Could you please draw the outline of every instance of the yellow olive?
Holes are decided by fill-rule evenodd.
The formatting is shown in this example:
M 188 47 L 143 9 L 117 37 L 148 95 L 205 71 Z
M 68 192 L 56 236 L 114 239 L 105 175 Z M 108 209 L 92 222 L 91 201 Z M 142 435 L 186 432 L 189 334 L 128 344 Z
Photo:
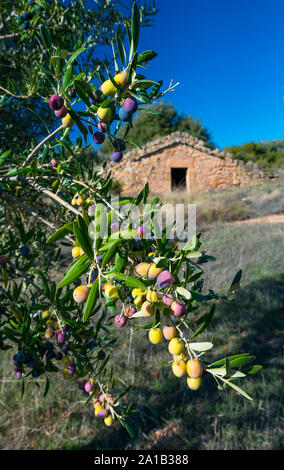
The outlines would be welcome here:
M 146 299 L 150 302 L 154 303 L 158 301 L 159 297 L 158 298 L 158 293 L 155 291 L 148 290 L 146 295 Z
M 179 338 L 175 337 L 169 342 L 168 349 L 171 354 L 179 355 L 180 354 L 184 351 L 184 345 L 183 341 Z
M 183 361 L 174 361 L 172 365 L 172 369 L 175 376 L 180 377 L 184 377 L 182 376 L 186 375 L 187 368 L 186 367 L 186 363 Z
M 80 247 L 76 246 L 72 248 L 72 257 L 75 258 L 79 257 L 80 255 Z
M 188 377 L 187 380 L 188 387 L 192 390 L 197 390 L 201 387 L 202 383 L 202 377 L 194 378 Z
M 128 75 L 126 71 L 122 71 L 122 72 L 117 73 L 114 78 L 114 80 L 117 84 L 119 88 L 123 88 L 125 87 L 127 83 Z
M 70 115 L 71 114 L 67 114 L 63 119 L 62 117 L 62 124 L 66 127 L 70 128 L 74 125 L 75 121 L 73 119 Z
M 116 87 L 113 84 L 111 80 L 107 80 L 101 85 L 101 89 L 102 93 L 106 96 L 112 96 L 118 91 Z
M 161 343 L 163 339 L 163 335 L 161 329 L 157 328 L 151 328 L 149 332 L 149 339 L 152 344 L 157 344 Z
M 87 286 L 81 285 L 82 286 L 78 286 L 73 292 L 73 298 L 75 301 L 76 302 L 80 304 L 86 302 L 89 294 L 90 290 Z

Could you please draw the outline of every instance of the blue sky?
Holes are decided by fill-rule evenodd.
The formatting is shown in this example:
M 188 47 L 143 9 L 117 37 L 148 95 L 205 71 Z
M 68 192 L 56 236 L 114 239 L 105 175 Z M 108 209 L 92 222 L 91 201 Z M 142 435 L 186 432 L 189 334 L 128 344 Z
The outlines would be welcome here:
M 175 92 L 168 94 L 165 101 L 171 101 L 178 111 L 200 119 L 211 133 L 214 143 L 221 148 L 230 145 L 238 145 L 251 141 L 271 140 L 284 137 L 283 123 L 284 119 L 284 63 L 283 59 L 284 43 L 284 4 L 283 0 L 187 0 L 156 0 L 156 5 L 160 11 L 155 18 L 154 28 L 142 28 L 138 51 L 150 49 L 157 51 L 159 56 L 150 63 L 149 77 L 158 80 L 163 78 L 165 86 L 172 80 L 181 82 Z M 132 1 L 124 0 L 128 6 Z
M 211 131 L 215 143 L 222 148 L 228 145 L 237 145 L 250 141 L 270 140 L 284 137 L 284 60 L 284 30 L 283 26 L 284 10 L 284 2 L 280 0 L 263 1 L 259 0 L 175 0 L 157 0 L 160 11 L 156 18 L 154 28 L 142 30 L 140 45 L 144 49 L 153 48 L 160 54 L 151 64 L 153 78 L 164 79 L 165 85 L 171 78 L 181 82 L 175 93 L 171 93 L 167 98 L 181 112 L 200 118 L 205 126 Z

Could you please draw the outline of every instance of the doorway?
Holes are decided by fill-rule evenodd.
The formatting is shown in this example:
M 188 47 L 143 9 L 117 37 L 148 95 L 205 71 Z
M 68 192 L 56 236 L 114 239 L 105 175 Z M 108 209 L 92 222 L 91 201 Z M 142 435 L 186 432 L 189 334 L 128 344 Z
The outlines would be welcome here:
M 185 191 L 187 188 L 187 168 L 171 168 L 171 187 L 172 191 L 176 190 Z

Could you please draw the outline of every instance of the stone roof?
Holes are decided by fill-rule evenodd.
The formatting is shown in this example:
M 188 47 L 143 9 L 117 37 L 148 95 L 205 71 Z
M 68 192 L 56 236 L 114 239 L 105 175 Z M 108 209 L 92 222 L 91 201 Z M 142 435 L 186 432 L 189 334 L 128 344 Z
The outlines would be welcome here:
M 160 137 L 152 141 L 145 144 L 142 149 L 137 148 L 131 151 L 127 152 L 124 156 L 124 160 L 131 161 L 135 160 L 139 160 L 144 157 L 150 154 L 156 153 L 165 148 L 180 144 L 186 145 L 212 156 L 215 156 L 219 158 L 224 158 L 231 155 L 218 149 L 213 150 L 205 146 L 204 142 L 192 136 L 185 132 L 178 131 L 163 137 Z
M 197 138 L 192 136 L 186 132 L 177 131 L 166 136 L 158 138 L 145 144 L 142 149 L 137 148 L 124 154 L 124 158 L 120 163 L 110 162 L 107 167 L 108 170 L 112 170 L 112 168 L 118 169 L 120 167 L 124 167 L 125 165 L 135 161 L 137 162 L 166 148 L 181 144 L 192 147 L 194 149 L 207 154 L 208 156 L 220 158 L 233 158 L 231 154 L 223 151 L 217 148 L 213 149 L 207 147 L 203 141 Z M 249 169 L 258 172 L 262 172 L 256 163 L 250 161 L 246 162 L 238 160 L 239 163 L 245 166 Z M 266 177 L 272 178 L 277 177 L 274 173 L 266 173 Z

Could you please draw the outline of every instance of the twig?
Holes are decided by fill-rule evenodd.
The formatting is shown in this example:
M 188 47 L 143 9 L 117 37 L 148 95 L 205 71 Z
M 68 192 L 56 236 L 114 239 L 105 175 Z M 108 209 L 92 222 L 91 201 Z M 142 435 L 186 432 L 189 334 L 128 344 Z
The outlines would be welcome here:
M 37 183 L 35 182 L 33 178 L 26 177 L 22 177 L 19 175 L 20 176 L 10 177 L 0 177 L 0 181 L 21 181 L 21 180 L 26 182 L 34 188 L 39 191 L 42 192 L 47 195 L 51 198 L 55 200 L 62 205 L 72 212 L 77 215 L 81 215 L 82 214 L 71 205 L 57 195 L 50 191 L 46 189 Z
M 20 35 L 20 33 L 10 33 L 12 34 L 3 35 L 5 36 L 0 36 L 0 40 L 5 39 L 12 38 L 10 37 L 15 37 Z
M 118 217 L 122 220 L 127 220 L 125 219 L 127 218 L 120 214 L 120 212 L 115 209 L 111 204 L 100 195 L 97 191 L 92 188 L 91 188 L 86 184 L 82 182 L 77 180 L 73 180 L 73 182 L 83 186 L 88 189 L 92 192 L 99 198 L 103 201 L 104 204 L 108 206 L 111 210 L 114 210 Z
M 0 85 L 0 90 L 4 91 L 5 93 L 10 95 L 10 96 L 20 99 L 27 99 L 31 97 L 31 95 L 18 95 L 13 93 L 8 90 L 7 90 L 1 86 Z M 1 36 L 0 38 L 1 40 Z
M 51 198 L 55 200 L 66 208 L 72 212 L 77 215 L 81 215 L 82 214 L 71 205 L 64 200 L 56 194 L 46 189 L 32 180 L 31 178 L 27 178 L 24 180 L 37 190 L 42 192 L 47 195 Z
M 53 137 L 60 131 L 66 127 L 62 124 L 38 144 L 28 156 L 22 166 L 23 167 L 25 167 L 29 162 L 37 151 L 49 140 Z
M 173 81 L 172 79 L 170 83 L 170 84 L 168 88 L 168 89 L 163 92 L 160 93 L 160 96 L 164 96 L 166 93 L 174 91 L 174 88 L 180 84 L 180 82 L 178 82 L 174 85 L 172 85 Z
M 57 227 L 53 224 L 45 219 L 35 212 L 30 208 L 21 202 L 14 198 L 8 194 L 5 193 L 5 198 L 9 199 L 15 202 L 21 207 L 28 212 L 33 216 L 42 222 L 49 227 L 54 230 L 57 230 Z M 65 238 L 72 243 L 73 243 L 73 239 L 67 235 L 65 235 Z

